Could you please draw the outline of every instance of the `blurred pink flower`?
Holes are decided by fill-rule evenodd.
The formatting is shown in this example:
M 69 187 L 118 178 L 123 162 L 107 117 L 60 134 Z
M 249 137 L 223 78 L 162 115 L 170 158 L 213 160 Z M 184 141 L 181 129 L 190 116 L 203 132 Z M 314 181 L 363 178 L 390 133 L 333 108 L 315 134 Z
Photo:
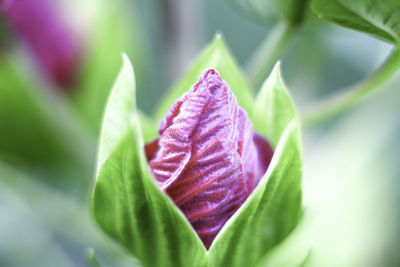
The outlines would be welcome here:
M 209 69 L 203 73 L 197 84 L 186 94 L 176 101 L 160 124 L 158 138 L 145 146 L 146 154 L 152 171 L 160 186 L 173 200 L 186 216 L 208 250 L 215 237 L 229 218 L 237 211 L 254 189 L 265 172 L 270 162 L 273 152 L 271 148 L 265 139 L 253 131 L 252 125 L 245 111 L 238 106 L 237 101 L 227 84 L 223 81 L 215 70 Z
M 80 48 L 79 41 L 72 33 L 63 22 L 57 11 L 48 0 L 4 0 L 0 7 L 9 26 L 17 33 L 18 37 L 27 43 L 36 56 L 44 72 L 48 75 L 51 80 L 61 87 L 68 87 L 72 86 L 77 78 L 80 54 Z

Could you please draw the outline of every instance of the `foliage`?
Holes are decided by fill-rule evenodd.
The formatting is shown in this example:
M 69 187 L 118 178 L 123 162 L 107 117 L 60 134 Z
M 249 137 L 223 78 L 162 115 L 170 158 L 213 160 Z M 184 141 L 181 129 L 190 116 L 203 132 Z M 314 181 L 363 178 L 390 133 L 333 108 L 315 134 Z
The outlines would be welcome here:
M 373 35 L 378 38 L 398 46 L 400 43 L 400 2 L 396 0 L 387 0 L 383 1 L 377 0 L 355 0 L 351 1 L 341 0 L 312 0 L 312 9 L 323 19 L 333 22 L 342 26 L 350 28 Z

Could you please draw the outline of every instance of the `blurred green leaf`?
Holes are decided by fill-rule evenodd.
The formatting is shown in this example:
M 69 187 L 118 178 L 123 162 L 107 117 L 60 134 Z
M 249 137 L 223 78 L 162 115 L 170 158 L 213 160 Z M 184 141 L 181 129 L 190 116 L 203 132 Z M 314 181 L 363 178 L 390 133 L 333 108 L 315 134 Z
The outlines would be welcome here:
M 295 117 L 287 127 L 282 136 L 276 149 L 270 165 L 266 173 L 253 192 L 243 205 L 224 226 L 214 241 L 209 250 L 210 262 L 210 266 L 229 266 L 233 267 L 250 266 L 257 266 L 261 260 L 269 251 L 283 240 L 291 233 L 298 223 L 302 214 L 301 193 L 302 156 L 301 154 L 298 133 L 299 129 Z
M 265 22 L 269 22 L 273 20 L 283 19 L 291 23 L 296 23 L 300 21 L 303 17 L 305 9 L 307 5 L 307 0 L 249 0 L 245 1 L 239 0 L 228 0 L 252 17 L 258 20 Z
M 88 47 L 81 76 L 81 83 L 75 92 L 73 97 L 79 110 L 82 114 L 90 128 L 97 134 L 100 128 L 105 105 L 115 78 L 120 67 L 119 57 L 122 52 L 126 53 L 132 58 L 138 72 L 139 78 L 143 76 L 143 65 L 146 61 L 147 50 L 143 40 L 145 39 L 141 31 L 135 11 L 129 1 L 121 0 L 111 2 L 105 1 L 92 1 L 92 8 L 96 10 L 92 23 L 90 43 Z
M 217 70 L 221 76 L 229 85 L 236 97 L 240 106 L 244 108 L 247 112 L 251 113 L 252 102 L 251 91 L 238 66 L 234 59 L 231 55 L 222 38 L 220 35 L 217 35 L 212 42 L 205 50 L 179 82 L 168 93 L 162 100 L 156 112 L 156 119 L 160 120 L 166 113 L 170 107 L 175 101 L 192 87 L 196 83 L 203 72 L 209 68 L 213 68 Z
M 35 176 L 39 176 L 47 182 L 58 187 L 67 188 L 76 192 L 85 192 L 89 181 L 93 143 L 86 132 L 82 131 L 78 122 L 63 98 L 48 88 L 40 88 L 36 80 L 29 76 L 15 57 L 5 54 L 0 56 L 0 158 L 8 163 L 17 164 L 20 168 L 24 168 Z
M 113 90 L 106 109 L 99 150 L 98 173 L 93 195 L 92 204 L 94 217 L 102 229 L 114 240 L 138 258 L 145 267 L 149 266 L 207 266 L 207 261 L 205 248 L 187 220 L 171 200 L 158 186 L 149 169 L 143 148 L 144 144 L 139 120 L 135 105 L 135 86 L 133 70 L 129 60 L 125 56 L 124 64 Z
M 35 90 L 28 80 L 24 78 L 9 57 L 2 56 L 0 64 L 0 130 L 0 149 L 1 153 L 20 157 L 31 162 L 46 160 L 52 161 L 63 154 L 58 143 L 59 142 L 51 129 L 50 123 L 41 105 L 41 101 L 35 94 Z
M 279 62 L 278 62 L 268 78 L 262 86 L 260 91 L 257 95 L 253 109 L 253 121 L 255 129 L 264 136 L 269 138 L 267 139 L 273 147 L 276 147 L 280 138 L 287 126 L 293 119 L 298 120 L 294 106 L 291 99 L 286 90 L 281 75 Z M 298 138 L 300 141 L 300 132 L 298 132 Z
M 314 12 L 321 18 L 340 25 L 349 28 L 370 34 L 385 41 L 399 46 L 400 42 L 400 1 L 396 0 L 387 0 L 383 1 L 379 0 L 354 0 L 350 1 L 342 0 L 312 0 L 311 6 Z

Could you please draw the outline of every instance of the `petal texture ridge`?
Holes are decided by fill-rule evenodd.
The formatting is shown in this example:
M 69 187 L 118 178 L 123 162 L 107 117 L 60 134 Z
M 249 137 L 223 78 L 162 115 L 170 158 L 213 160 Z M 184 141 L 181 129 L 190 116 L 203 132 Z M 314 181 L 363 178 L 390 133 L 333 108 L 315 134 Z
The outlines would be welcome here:
M 227 83 L 223 81 L 217 71 L 211 68 L 203 73 L 199 80 L 190 90 L 175 102 L 159 125 L 159 137 L 145 146 L 146 153 L 152 173 L 163 190 L 167 193 L 186 216 L 208 250 L 215 237 L 229 218 L 237 211 L 254 189 L 265 172 L 271 159 L 273 152 L 266 140 L 255 132 L 246 112 L 238 106 L 237 101 Z

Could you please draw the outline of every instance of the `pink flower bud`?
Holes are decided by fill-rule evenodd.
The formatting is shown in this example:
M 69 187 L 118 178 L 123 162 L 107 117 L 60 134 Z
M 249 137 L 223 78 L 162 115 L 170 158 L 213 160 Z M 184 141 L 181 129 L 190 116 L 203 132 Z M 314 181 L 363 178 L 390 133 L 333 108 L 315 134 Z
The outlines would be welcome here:
M 76 78 L 80 54 L 78 41 L 67 28 L 56 11 L 48 0 L 5 0 L 0 4 L 0 8 L 3 13 L 9 25 L 18 35 L 21 39 L 27 43 L 34 53 L 45 74 L 58 85 L 62 87 L 72 86 Z
M 237 101 L 229 87 L 214 69 L 209 69 L 203 73 L 197 84 L 193 86 L 191 90 L 176 101 L 160 124 L 158 138 L 145 146 L 146 154 L 152 171 L 160 186 L 173 200 L 186 216 L 207 248 L 208 249 L 217 234 L 226 222 L 239 208 L 245 201 L 254 189 L 265 172 L 270 162 L 273 152 L 267 141 L 253 130 L 252 125 L 245 111 L 238 106 Z

